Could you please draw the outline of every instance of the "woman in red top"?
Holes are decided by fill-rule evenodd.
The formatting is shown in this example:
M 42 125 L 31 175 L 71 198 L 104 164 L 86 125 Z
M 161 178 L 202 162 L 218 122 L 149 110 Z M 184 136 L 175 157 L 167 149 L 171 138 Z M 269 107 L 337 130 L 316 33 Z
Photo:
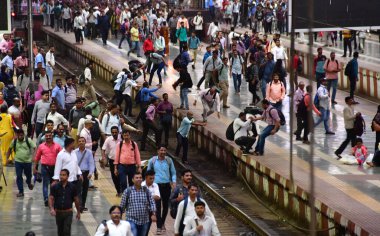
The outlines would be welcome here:
M 152 33 L 149 33 L 146 39 L 143 44 L 143 48 L 144 54 L 146 57 L 147 58 L 146 63 L 146 72 L 149 73 L 150 73 L 151 63 L 152 65 L 150 58 L 150 53 L 154 52 L 154 48 L 152 38 Z

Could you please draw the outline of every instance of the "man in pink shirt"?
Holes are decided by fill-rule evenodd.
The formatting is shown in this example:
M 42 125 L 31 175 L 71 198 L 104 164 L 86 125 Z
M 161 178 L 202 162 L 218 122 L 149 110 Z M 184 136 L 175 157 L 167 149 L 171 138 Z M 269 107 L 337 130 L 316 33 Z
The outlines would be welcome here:
M 35 164 L 33 173 L 37 175 L 39 162 L 41 159 L 41 171 L 43 182 L 43 193 L 44 201 L 46 208 L 48 205 L 48 190 L 49 184 L 53 181 L 52 177 L 54 176 L 54 171 L 56 160 L 58 153 L 62 150 L 61 146 L 53 141 L 53 133 L 50 131 L 46 131 L 45 136 L 45 142 L 38 146 L 34 160 Z
M 285 89 L 284 85 L 279 79 L 279 75 L 277 74 L 273 74 L 272 81 L 268 83 L 268 84 L 266 87 L 266 100 L 268 100 L 271 104 L 273 106 L 278 109 L 281 109 L 282 105 L 282 102 L 285 96 Z
M 331 98 L 332 102 L 332 104 L 337 104 L 337 102 L 335 100 L 338 82 L 338 74 L 341 70 L 342 69 L 340 64 L 335 58 L 335 52 L 331 52 L 330 55 L 330 59 L 327 59 L 324 65 L 324 67 L 326 74 L 326 78 L 328 81 L 327 89 L 330 93 L 330 88 L 332 87 L 333 89 Z
M 152 129 L 155 133 L 156 145 L 158 148 L 161 144 L 162 129 L 160 128 L 155 120 L 156 114 L 156 110 L 159 103 L 159 99 L 154 98 L 151 102 L 151 103 L 148 107 L 145 113 L 145 120 L 143 117 L 143 131 L 141 143 L 141 150 L 144 151 L 145 149 L 146 140 L 149 130 Z
M 114 164 L 115 169 L 114 174 L 119 177 L 120 185 L 120 189 L 121 193 L 129 186 L 133 185 L 132 179 L 136 171 L 141 173 L 141 162 L 140 153 L 137 145 L 130 137 L 130 132 L 127 130 L 122 130 L 122 136 L 123 140 L 119 142 L 116 146 L 116 150 Z M 128 183 L 126 182 L 128 177 Z
M 17 77 L 23 73 L 23 68 L 27 67 L 28 65 L 28 59 L 25 54 L 25 52 L 21 52 L 21 55 L 14 60 L 14 63 L 16 74 Z

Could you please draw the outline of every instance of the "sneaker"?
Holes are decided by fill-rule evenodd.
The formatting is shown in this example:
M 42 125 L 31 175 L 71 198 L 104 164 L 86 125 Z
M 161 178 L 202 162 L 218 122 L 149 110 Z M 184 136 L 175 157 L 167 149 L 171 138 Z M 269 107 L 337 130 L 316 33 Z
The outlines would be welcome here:
M 156 234 L 157 235 L 161 235 L 162 231 L 162 230 L 158 228 Z
M 33 190 L 34 186 L 33 184 L 28 184 L 28 186 L 29 190 Z
M 167 74 L 168 73 L 164 72 L 164 76 L 167 76 Z
M 44 203 L 45 207 L 48 207 L 48 200 L 45 200 Z
M 331 102 L 334 104 L 338 104 L 337 103 L 335 100 Z
M 195 65 L 192 65 L 192 69 L 195 69 Z
M 304 139 L 303 144 L 308 144 L 309 146 L 310 142 L 309 140 L 305 140 Z
M 166 229 L 165 224 L 164 226 L 163 224 L 161 229 L 164 234 L 166 231 Z
M 324 134 L 328 135 L 335 135 L 335 133 L 331 131 L 329 131 Z
M 122 49 L 123 48 L 119 46 L 118 49 Z
M 341 154 L 339 154 L 336 152 L 333 153 L 337 156 L 337 160 L 340 160 L 342 158 Z
M 18 197 L 24 197 L 24 193 L 20 193 L 16 194 L 16 197 L 20 198 Z
M 300 137 L 296 137 L 296 141 L 302 141 L 302 138 Z

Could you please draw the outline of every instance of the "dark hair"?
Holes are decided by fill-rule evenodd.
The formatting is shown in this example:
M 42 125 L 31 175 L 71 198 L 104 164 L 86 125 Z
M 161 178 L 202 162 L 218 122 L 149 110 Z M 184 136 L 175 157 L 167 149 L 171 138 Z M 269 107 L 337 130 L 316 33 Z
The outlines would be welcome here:
M 133 176 L 133 178 L 137 175 L 142 175 L 142 173 L 140 172 L 135 172 Z
M 49 94 L 49 91 L 48 90 L 44 90 L 45 91 L 42 91 L 41 95 L 44 96 L 42 95 Z
M 359 52 L 355 51 L 353 54 L 354 59 L 355 58 L 358 58 L 359 56 Z
M 26 233 L 25 236 L 36 236 L 36 234 L 32 231 L 30 231 Z
M 51 120 L 47 120 L 45 124 L 53 124 L 55 123 Z
M 313 92 L 312 91 L 312 86 L 311 85 L 307 85 L 306 87 L 306 91 L 309 93 Z
M 262 104 L 266 105 L 270 105 L 270 103 L 267 99 L 263 99 L 262 102 Z
M 110 130 L 112 131 L 114 129 L 119 130 L 117 126 L 112 126 Z
M 58 81 L 63 81 L 59 78 L 57 78 L 56 80 L 56 84 Z
M 61 171 L 66 172 L 67 175 L 69 176 L 70 173 L 68 169 L 63 169 L 59 172 L 63 172 Z M 67 140 L 67 139 L 66 138 L 66 140 Z
M 181 172 L 181 176 L 185 176 L 186 173 L 191 173 L 192 175 L 192 171 L 190 169 L 186 169 Z
M 2 113 L 7 113 L 8 110 L 8 106 L 4 104 L 4 105 L 1 106 L 0 111 Z
M 75 140 L 73 138 L 69 137 L 66 139 L 65 138 L 64 145 L 65 149 L 67 147 L 71 144 L 75 142 Z
M 16 132 L 18 134 L 22 134 L 20 133 L 24 134 L 24 130 L 21 128 L 17 129 Z
M 129 133 L 131 132 L 127 129 L 122 129 L 122 134 Z
M 83 103 L 82 98 L 77 98 L 75 101 L 75 103 L 82 103 L 82 101 Z
M 162 148 L 168 149 L 166 148 L 168 147 L 164 144 L 161 144 L 157 146 L 157 150 L 161 149 Z
M 245 116 L 247 114 L 243 112 L 240 112 L 239 115 L 239 117 Z
M 156 98 L 152 98 L 150 102 L 152 104 L 156 102 L 157 101 L 159 100 Z
M 113 104 L 110 106 L 110 110 L 117 108 L 117 104 Z
M 355 143 L 356 144 L 359 142 L 363 143 L 363 142 L 362 138 L 358 138 L 360 137 L 356 138 Z
M 189 190 L 193 187 L 197 188 L 198 190 L 199 188 L 200 187 L 196 184 L 194 183 L 190 183 L 192 184 L 189 184 L 188 188 Z
M 109 210 L 109 214 L 111 214 L 116 208 L 119 209 L 120 212 L 122 212 L 122 211 L 121 207 L 117 205 L 112 205 L 114 206 L 111 206 Z
M 93 64 L 93 61 L 90 60 L 86 65 L 86 67 L 87 67 Z
M 352 98 L 348 96 L 346 98 L 345 96 L 345 101 L 346 103 Z
M 155 171 L 153 170 L 149 170 L 148 171 L 147 170 L 145 174 L 146 178 L 148 176 L 154 176 L 155 175 Z
M 165 97 L 163 96 L 168 95 L 168 93 L 163 93 L 162 97 Z
M 85 110 L 85 114 L 87 115 L 92 114 L 92 108 L 90 107 L 86 107 Z
M 197 201 L 196 203 L 195 201 L 194 207 L 201 206 L 205 207 L 205 203 L 202 201 Z

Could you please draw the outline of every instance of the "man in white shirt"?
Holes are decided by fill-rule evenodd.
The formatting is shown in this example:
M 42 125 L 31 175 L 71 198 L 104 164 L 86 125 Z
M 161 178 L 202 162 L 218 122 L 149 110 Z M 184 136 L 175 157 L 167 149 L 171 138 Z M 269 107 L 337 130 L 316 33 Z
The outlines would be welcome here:
M 97 96 L 96 95 L 95 90 L 92 84 L 92 75 L 91 71 L 94 65 L 92 61 L 88 62 L 84 71 L 85 82 L 83 91 L 82 96 L 82 97 L 86 98 L 86 101 L 88 101 L 88 104 L 97 100 Z
M 177 211 L 177 216 L 175 220 L 174 226 L 174 230 L 175 236 L 178 236 L 183 234 L 185 226 L 184 224 L 194 217 L 196 216 L 195 208 L 194 206 L 195 202 L 200 201 L 201 201 L 205 203 L 205 215 L 211 218 L 214 223 L 216 224 L 216 222 L 213 213 L 212 213 L 204 199 L 197 197 L 198 191 L 198 186 L 192 183 L 189 187 L 189 197 L 184 199 L 184 200 L 179 203 Z M 181 222 L 182 218 L 184 220 Z
M 109 213 L 111 217 L 111 220 L 106 221 L 102 221 L 102 222 L 98 227 L 95 236 L 103 236 L 107 234 L 107 235 L 112 236 L 133 236 L 130 223 L 124 220 L 121 220 L 122 215 L 122 211 L 120 207 L 115 205 L 109 209 Z
M 207 122 L 207 117 L 209 116 L 216 111 L 217 111 L 217 115 L 220 120 L 220 99 L 219 95 L 216 90 L 216 87 L 211 87 L 213 88 L 201 90 L 198 94 L 201 100 L 203 107 L 203 111 L 202 115 L 203 119 L 203 122 Z M 196 106 L 197 100 L 196 99 L 192 105 Z
M 196 16 L 193 19 L 193 23 L 195 27 L 195 31 L 198 38 L 202 41 L 203 37 L 202 38 L 203 34 L 203 18 L 201 12 L 198 12 Z
M 214 85 L 216 85 L 216 82 L 214 77 L 215 75 L 215 73 L 219 73 L 219 70 L 222 68 L 223 64 L 222 60 L 218 57 L 218 50 L 214 50 L 212 53 L 212 56 L 208 57 L 204 63 L 203 68 L 205 80 L 205 88 L 209 88 L 209 86 Z
M 66 128 L 68 126 L 68 122 L 64 117 L 63 115 L 57 112 L 56 113 L 57 107 L 58 106 L 54 103 L 51 103 L 50 106 L 50 111 L 47 115 L 45 119 L 45 124 L 47 120 L 50 120 L 54 122 L 54 129 L 56 129 L 59 124 L 63 124 Z
M 122 94 L 125 101 L 126 102 L 124 111 L 124 115 L 128 116 L 133 117 L 132 110 L 132 99 L 131 95 L 133 88 L 140 87 L 136 82 L 135 80 L 131 79 L 127 79 L 127 80 L 125 83 L 125 88 Z
M 122 193 L 120 187 L 120 182 L 118 176 L 116 176 L 114 172 L 115 168 L 114 163 L 115 157 L 115 153 L 117 145 L 121 140 L 120 134 L 119 133 L 119 129 L 117 126 L 113 126 L 112 128 L 111 126 L 111 136 L 107 137 L 102 147 L 102 159 L 100 163 L 101 168 L 104 168 L 107 162 L 109 163 L 112 180 L 114 184 L 115 188 L 117 192 L 116 196 L 120 198 Z
M 156 204 L 156 206 L 161 203 L 160 201 L 161 197 L 158 184 L 156 183 L 154 183 L 155 176 L 155 172 L 152 170 L 148 170 L 145 175 L 145 181 L 142 182 L 141 186 L 146 186 L 151 193 L 152 196 Z M 152 223 L 151 219 L 149 223 L 148 229 L 150 229 Z M 157 234 L 159 234 L 161 233 L 161 229 L 157 229 Z
M 81 137 L 85 138 L 86 142 L 85 147 L 91 150 L 92 150 L 92 140 L 90 131 L 92 127 L 94 122 L 90 119 L 86 119 L 84 122 L 84 127 L 80 133 L 79 137 Z
M 204 235 L 211 236 L 219 236 L 221 235 L 216 224 L 212 219 L 212 218 L 206 215 L 205 214 L 205 203 L 201 201 L 198 201 L 194 204 L 195 208 L 196 215 L 192 218 L 188 219 L 189 220 L 185 223 L 185 227 L 183 235 L 186 236 L 199 236 Z
M 52 89 L 52 88 L 49 77 L 46 73 L 46 69 L 44 68 L 40 68 L 40 73 L 39 78 L 40 78 L 39 82 L 40 80 L 40 85 L 42 85 L 44 91 L 47 91 Z
M 249 152 L 256 140 L 256 136 L 250 136 L 250 131 L 252 131 L 252 126 L 255 126 L 253 116 L 249 116 L 248 121 L 246 117 L 247 115 L 243 112 L 239 113 L 239 117 L 235 119 L 233 124 L 234 138 L 235 143 L 240 146 L 243 151 L 244 154 L 248 154 Z M 256 130 L 256 134 L 257 136 L 257 132 Z
M 287 55 L 284 47 L 280 44 L 280 40 L 278 39 L 277 38 L 275 42 L 276 46 L 271 49 L 272 55 L 273 53 L 273 58 L 275 62 L 279 59 L 280 59 L 283 61 L 283 65 L 285 69 L 286 67 L 286 61 L 288 60 L 288 56 Z
M 80 180 L 82 180 L 82 173 L 78 165 L 78 161 L 77 156 L 74 150 L 75 144 L 74 139 L 68 137 L 65 141 L 64 149 L 63 149 L 58 153 L 55 165 L 53 180 L 57 183 L 58 183 L 59 179 L 59 175 L 62 169 L 66 169 L 70 171 L 68 181 L 72 183 L 77 184 L 78 179 L 77 176 L 80 176 Z
M 101 126 L 106 136 L 110 136 L 111 134 L 111 127 L 115 126 L 119 128 L 119 132 L 121 132 L 121 125 L 120 118 L 118 114 L 118 108 L 116 104 L 112 104 L 109 109 L 110 111 L 106 114 L 104 116 L 102 120 Z
M 232 5 L 233 21 L 234 28 L 236 28 L 238 21 L 238 20 L 240 13 L 240 9 L 241 3 L 237 1 L 239 0 L 234 0 L 234 3 Z
M 46 72 L 49 78 L 50 85 L 52 83 L 53 79 L 53 75 L 55 67 L 55 60 L 54 53 L 55 51 L 54 46 L 50 46 L 50 48 L 48 52 L 47 52 L 45 57 L 46 63 Z

